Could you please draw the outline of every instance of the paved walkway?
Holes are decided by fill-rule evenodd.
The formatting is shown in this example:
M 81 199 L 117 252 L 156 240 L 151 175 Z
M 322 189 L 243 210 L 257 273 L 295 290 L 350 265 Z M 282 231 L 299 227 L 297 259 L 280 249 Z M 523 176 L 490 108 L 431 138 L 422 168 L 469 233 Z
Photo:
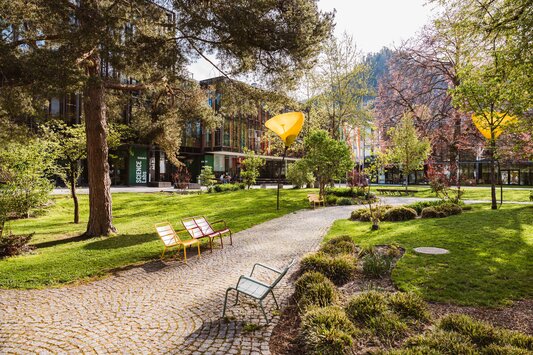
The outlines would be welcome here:
M 98 353 L 251 354 L 268 354 L 270 337 L 275 321 L 266 326 L 260 311 L 253 302 L 242 301 L 226 313 L 230 320 L 220 319 L 225 288 L 235 284 L 240 275 L 249 272 L 256 261 L 281 267 L 292 259 L 315 249 L 334 220 L 348 217 L 354 205 L 296 212 L 267 222 L 234 235 L 234 245 L 215 250 L 211 255 L 207 250 L 200 259 L 191 254 L 188 265 L 181 262 L 156 262 L 117 273 L 106 279 L 82 285 L 40 290 L 0 290 L 0 353 Z M 284 304 L 291 293 L 288 274 L 275 293 Z M 266 308 L 269 315 L 276 314 L 274 303 L 269 297 Z M 261 325 L 260 329 L 251 332 L 250 324 Z

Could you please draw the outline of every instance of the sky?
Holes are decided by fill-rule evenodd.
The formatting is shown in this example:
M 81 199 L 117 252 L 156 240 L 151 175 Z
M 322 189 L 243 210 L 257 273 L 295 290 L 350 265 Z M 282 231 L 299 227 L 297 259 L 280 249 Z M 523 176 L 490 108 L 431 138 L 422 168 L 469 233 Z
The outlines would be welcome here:
M 428 24 L 433 13 L 433 5 L 424 5 L 428 0 L 321 0 L 317 3 L 321 11 L 331 11 L 336 8 L 335 23 L 336 21 L 335 34 L 340 36 L 344 31 L 353 36 L 359 49 L 364 53 L 377 52 L 384 46 L 392 47 L 413 36 L 426 24 Z M 221 75 L 206 60 L 200 60 L 188 67 L 193 74 L 194 79 L 200 80 Z

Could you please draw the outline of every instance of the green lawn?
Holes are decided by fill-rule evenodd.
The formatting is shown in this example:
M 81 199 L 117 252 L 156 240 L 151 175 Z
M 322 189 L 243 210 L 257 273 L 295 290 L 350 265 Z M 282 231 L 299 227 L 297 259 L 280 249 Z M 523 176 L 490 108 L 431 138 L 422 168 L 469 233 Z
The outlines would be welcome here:
M 523 202 L 528 202 L 529 201 L 530 192 L 533 188 L 524 190 L 524 189 L 509 187 L 504 187 L 503 192 L 504 190 L 503 199 L 504 201 Z M 463 199 L 474 200 L 491 200 L 491 196 L 490 187 L 460 187 L 464 192 Z M 426 185 L 413 185 L 408 188 L 420 191 L 414 194 L 415 197 L 426 198 L 431 197 L 435 198 L 436 197 L 435 193 L 431 191 L 431 188 Z M 383 185 L 379 186 L 373 186 L 372 189 L 374 192 L 376 188 L 391 189 L 400 189 L 403 187 L 392 187 L 389 185 Z M 500 200 L 500 189 L 498 185 L 497 190 L 497 199 Z
M 362 245 L 373 245 L 397 243 L 407 250 L 393 271 L 392 277 L 396 285 L 402 290 L 411 290 L 419 293 L 427 300 L 468 305 L 498 306 L 506 304 L 513 300 L 533 298 L 533 206 L 506 205 L 501 210 L 491 211 L 488 206 L 477 206 L 471 211 L 455 216 L 439 219 L 421 219 L 405 222 L 395 222 L 381 223 L 379 231 L 370 231 L 370 223 L 339 220 L 334 224 L 326 238 L 344 234 L 351 235 L 356 243 Z M 434 256 L 415 254 L 413 247 L 428 246 L 441 247 L 450 250 L 450 254 Z
M 34 288 L 57 285 L 107 274 L 110 270 L 159 258 L 163 246 L 155 233 L 154 222 L 169 221 L 176 226 L 182 217 L 204 215 L 211 220 L 225 219 L 234 232 L 249 228 L 254 225 L 308 206 L 306 195 L 310 190 L 286 190 L 281 193 L 281 210 L 276 212 L 276 190 L 254 190 L 223 193 L 184 196 L 171 194 L 121 193 L 113 195 L 114 223 L 119 232 L 117 236 L 76 241 L 76 237 L 85 230 L 88 213 L 88 199 L 86 195 L 80 197 L 81 213 L 81 223 L 77 225 L 72 223 L 72 202 L 68 196 L 54 197 L 55 204 L 41 217 L 24 220 L 12 221 L 11 226 L 15 234 L 36 232 L 32 242 L 38 247 L 35 254 L 16 257 L 0 260 L 0 288 Z

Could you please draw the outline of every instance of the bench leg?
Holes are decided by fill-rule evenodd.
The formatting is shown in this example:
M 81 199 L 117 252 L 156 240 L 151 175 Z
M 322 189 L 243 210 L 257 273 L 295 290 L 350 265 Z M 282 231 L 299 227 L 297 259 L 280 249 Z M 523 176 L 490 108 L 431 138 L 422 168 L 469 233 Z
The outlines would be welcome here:
M 223 248 L 223 238 L 222 234 L 219 235 L 221 242 L 221 248 Z
M 184 252 L 184 262 L 187 263 L 187 257 L 186 252 L 187 248 L 184 246 L 183 250 Z
M 198 257 L 202 256 L 201 255 L 200 247 L 200 243 L 199 242 L 195 243 L 197 244 L 198 253 Z
M 239 292 L 237 291 L 236 299 L 233 305 L 234 306 L 236 306 L 238 304 L 239 298 Z
M 209 238 L 210 247 L 210 251 L 212 254 L 213 250 L 213 242 L 212 238 Z
M 234 245 L 232 243 L 232 233 L 233 232 L 229 231 L 230 235 L 229 234 L 230 238 L 230 245 Z
M 262 300 L 259 300 L 259 304 L 263 314 L 265 318 L 267 324 L 269 324 L 269 320 L 267 316 L 264 308 L 262 302 Z
M 278 309 L 280 308 L 276 299 L 274 295 L 273 290 L 270 290 L 270 292 L 275 302 L 277 309 Z
M 166 251 L 166 246 L 165 246 L 161 256 L 161 259 L 163 259 Z
M 226 306 L 227 306 L 227 302 L 229 291 L 233 290 L 230 288 L 229 287 L 226 291 L 224 303 L 222 315 L 223 318 L 225 316 Z

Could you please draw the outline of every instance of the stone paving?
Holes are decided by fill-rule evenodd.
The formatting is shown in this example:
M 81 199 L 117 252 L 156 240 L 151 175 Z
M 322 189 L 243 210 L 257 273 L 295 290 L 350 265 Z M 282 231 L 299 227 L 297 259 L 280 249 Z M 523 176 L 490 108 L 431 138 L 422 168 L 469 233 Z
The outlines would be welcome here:
M 199 259 L 191 250 L 188 265 L 178 261 L 155 262 L 116 273 L 106 279 L 76 286 L 39 290 L 0 290 L 0 354 L 47 353 L 127 353 L 220 354 L 269 354 L 269 341 L 272 330 L 279 317 L 272 299 L 268 298 L 265 307 L 273 321 L 267 326 L 260 310 L 255 303 L 242 297 L 238 305 L 228 309 L 226 319 L 221 318 L 222 305 L 226 288 L 234 285 L 241 274 L 249 273 L 255 261 L 281 267 L 293 259 L 315 249 L 334 220 L 348 217 L 354 205 L 301 211 L 272 220 L 234 235 L 234 245 L 215 249 L 212 254 L 205 250 Z M 295 266 L 274 291 L 283 307 L 291 293 L 290 278 Z

